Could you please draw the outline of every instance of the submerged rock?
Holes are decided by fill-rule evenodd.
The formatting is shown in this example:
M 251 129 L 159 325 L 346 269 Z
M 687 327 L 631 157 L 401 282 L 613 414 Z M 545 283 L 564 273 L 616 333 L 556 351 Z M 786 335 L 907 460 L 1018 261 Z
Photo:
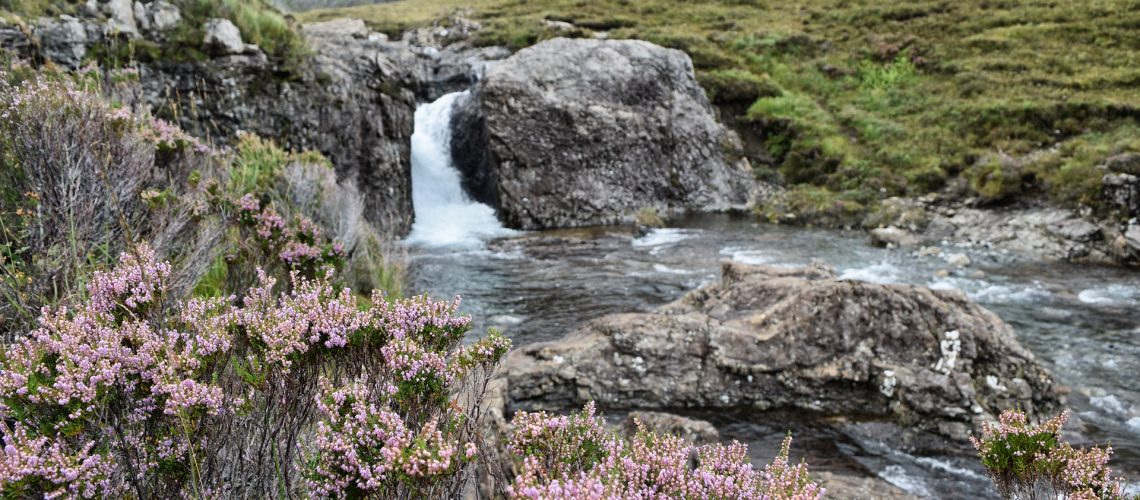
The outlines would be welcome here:
M 907 248 L 920 246 L 922 240 L 909 231 L 892 226 L 873 229 L 870 232 L 872 244 L 876 246 L 887 247 L 902 247 Z
M 817 266 L 799 270 L 725 263 L 722 282 L 690 292 L 680 300 L 649 313 L 611 315 L 591 321 L 560 340 L 526 346 L 512 354 L 509 361 L 508 399 L 512 407 L 527 409 L 570 409 L 592 399 L 607 409 L 792 409 L 820 416 L 843 416 L 863 420 L 888 420 L 913 432 L 929 432 L 963 440 L 985 416 L 1018 406 L 1032 415 L 1052 415 L 1060 406 L 1059 391 L 1048 374 L 1017 341 L 1010 326 L 957 291 L 939 291 L 919 287 L 836 280 L 833 270 Z
M 607 41 L 560 38 L 537 44 L 489 66 L 467 100 L 458 106 L 453 120 L 452 151 L 474 197 L 497 208 L 501 219 L 513 228 L 530 229 L 578 226 L 629 221 L 637 210 L 650 206 L 664 213 L 685 210 L 722 210 L 747 206 L 757 186 L 746 161 L 732 162 L 725 151 L 738 149 L 738 138 L 716 122 L 711 106 L 695 78 L 691 61 L 685 53 L 636 40 Z

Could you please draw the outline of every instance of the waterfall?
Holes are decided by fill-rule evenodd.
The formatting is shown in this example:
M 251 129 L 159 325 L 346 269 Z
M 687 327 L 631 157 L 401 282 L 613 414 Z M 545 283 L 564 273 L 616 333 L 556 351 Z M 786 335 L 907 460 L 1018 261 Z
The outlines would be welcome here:
M 460 248 L 479 248 L 484 240 L 516 233 L 502 226 L 491 207 L 473 200 L 463 190 L 461 177 L 452 160 L 450 146 L 450 122 L 454 105 L 467 91 L 446 94 L 433 102 L 420 105 L 415 112 L 414 132 L 411 139 L 412 175 L 412 195 L 415 219 L 411 232 L 407 239 L 408 243 L 422 246 Z

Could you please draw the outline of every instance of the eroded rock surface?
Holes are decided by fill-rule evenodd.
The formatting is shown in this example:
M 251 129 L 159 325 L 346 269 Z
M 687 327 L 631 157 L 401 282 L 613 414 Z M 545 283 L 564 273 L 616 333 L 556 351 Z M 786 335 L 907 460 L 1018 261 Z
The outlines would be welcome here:
M 507 400 L 513 408 L 554 410 L 577 407 L 592 399 L 602 408 L 663 410 L 684 408 L 791 409 L 817 416 L 842 416 L 857 420 L 886 420 L 914 432 L 931 432 L 961 441 L 986 416 L 1019 406 L 1032 415 L 1049 415 L 1059 409 L 1060 395 L 1049 375 L 1017 341 L 1009 325 L 958 292 L 837 280 L 832 270 L 819 266 L 799 270 L 725 263 L 722 282 L 701 288 L 651 313 L 609 315 L 590 322 L 557 341 L 528 345 L 510 355 Z
M 664 213 L 686 210 L 722 210 L 745 207 L 758 193 L 747 161 L 731 161 L 724 152 L 739 148 L 737 137 L 717 123 L 706 96 L 696 81 L 690 59 L 682 52 L 639 41 L 609 41 L 560 38 L 537 44 L 488 67 L 466 101 L 457 106 L 451 150 L 470 190 L 477 199 L 497 208 L 501 219 L 513 228 L 529 229 L 578 226 L 629 221 L 636 210 L 650 206 Z

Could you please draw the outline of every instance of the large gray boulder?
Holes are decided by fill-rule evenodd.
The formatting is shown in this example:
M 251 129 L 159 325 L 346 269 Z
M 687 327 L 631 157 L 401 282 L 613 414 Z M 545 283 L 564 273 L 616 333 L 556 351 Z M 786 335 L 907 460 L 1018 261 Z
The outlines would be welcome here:
M 508 400 L 513 408 L 554 410 L 575 407 L 594 399 L 602 409 L 791 409 L 818 416 L 893 422 L 906 430 L 933 432 L 956 440 L 965 438 L 985 418 L 1008 408 L 1021 408 L 1033 416 L 1050 415 L 1060 408 L 1060 395 L 1049 375 L 1018 342 L 1009 326 L 958 292 L 837 280 L 832 270 L 820 266 L 797 270 L 730 263 L 723 266 L 723 281 L 694 291 L 652 313 L 612 315 L 593 320 L 558 341 L 534 344 L 519 349 L 509 357 Z
M 134 3 L 130 0 L 99 0 L 99 9 L 107 18 L 104 28 L 106 34 L 113 36 L 121 35 L 130 38 L 135 38 L 139 36 L 139 28 L 136 20 Z
M 64 15 L 57 18 L 40 18 L 34 31 L 41 41 L 41 47 L 44 57 L 68 69 L 78 69 L 87 54 L 88 35 L 84 24 L 74 17 Z M 26 47 L 27 43 L 21 43 L 17 47 Z
M 746 161 L 732 162 L 724 152 L 738 148 L 738 139 L 718 123 L 685 53 L 641 41 L 608 41 L 558 38 L 532 46 L 488 67 L 466 101 L 458 105 L 453 120 L 452 153 L 474 198 L 496 207 L 501 219 L 513 228 L 531 229 L 613 223 L 628 220 L 639 208 L 652 207 L 666 213 L 687 210 L 723 210 L 747 205 L 756 185 Z

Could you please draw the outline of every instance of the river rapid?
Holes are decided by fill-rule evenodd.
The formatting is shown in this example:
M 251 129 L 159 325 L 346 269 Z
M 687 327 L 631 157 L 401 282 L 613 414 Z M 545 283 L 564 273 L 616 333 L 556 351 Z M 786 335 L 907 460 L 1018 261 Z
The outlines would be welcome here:
M 844 279 L 961 290 L 1012 325 L 1021 341 L 1071 391 L 1067 398 L 1074 417 L 1068 438 L 1078 444 L 1110 444 L 1114 449 L 1113 469 L 1135 483 L 1140 477 L 1140 274 L 1126 269 L 1041 262 L 980 247 L 965 247 L 944 241 L 940 255 L 873 247 L 864 232 L 799 228 L 757 223 L 753 217 L 706 215 L 671 221 L 668 227 L 642 232 L 626 226 L 521 233 L 502 228 L 489 207 L 470 201 L 463 192 L 446 147 L 453 94 L 419 108 L 413 140 L 413 189 L 417 220 L 407 243 L 410 260 L 410 290 L 439 297 L 463 296 L 462 310 L 472 315 L 476 333 L 493 326 L 502 330 L 518 345 L 556 339 L 583 322 L 609 313 L 647 311 L 676 299 L 689 290 L 718 280 L 721 261 L 796 267 L 823 260 Z M 907 454 L 886 443 L 793 415 L 719 414 L 697 416 L 715 422 L 725 438 L 749 443 L 754 463 L 767 463 L 788 430 L 796 436 L 793 455 L 807 459 L 814 469 L 874 475 L 920 497 L 958 498 L 992 495 L 992 490 L 969 450 L 919 450 Z M 962 269 L 946 262 L 949 253 L 966 253 L 973 263 Z

